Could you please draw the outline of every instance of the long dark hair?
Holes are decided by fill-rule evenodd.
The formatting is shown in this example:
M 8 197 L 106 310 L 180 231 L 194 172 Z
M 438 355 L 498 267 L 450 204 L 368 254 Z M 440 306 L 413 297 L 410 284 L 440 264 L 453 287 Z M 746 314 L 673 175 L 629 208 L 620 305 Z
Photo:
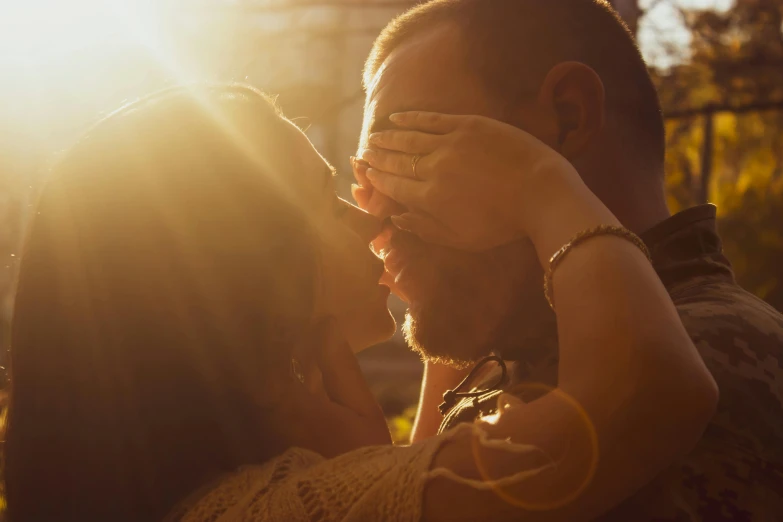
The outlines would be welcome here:
M 10 521 L 25 522 L 159 520 L 181 498 L 215 474 L 249 463 L 262 462 L 284 449 L 284 442 L 265 417 L 255 390 L 271 373 L 284 371 L 293 335 L 309 320 L 313 308 L 315 273 L 312 228 L 280 178 L 268 165 L 269 154 L 291 154 L 291 129 L 264 95 L 245 86 L 170 89 L 125 107 L 99 123 L 62 159 L 43 191 L 23 251 L 12 329 L 11 354 L 11 395 L 5 445 L 5 475 Z

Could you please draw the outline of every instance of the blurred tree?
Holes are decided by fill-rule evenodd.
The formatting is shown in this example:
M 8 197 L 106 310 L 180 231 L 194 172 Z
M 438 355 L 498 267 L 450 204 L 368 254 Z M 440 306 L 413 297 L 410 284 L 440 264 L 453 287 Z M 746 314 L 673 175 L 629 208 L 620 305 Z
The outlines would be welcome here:
M 739 0 L 726 12 L 678 9 L 691 35 L 690 60 L 666 71 L 654 71 L 664 110 L 667 115 L 667 179 L 670 201 L 674 210 L 708 200 L 718 204 L 719 223 L 727 254 L 734 263 L 739 283 L 783 311 L 783 159 L 783 0 Z
M 400 414 L 387 418 L 387 422 L 390 432 L 393 444 L 409 444 L 417 409 L 415 405 L 407 408 Z

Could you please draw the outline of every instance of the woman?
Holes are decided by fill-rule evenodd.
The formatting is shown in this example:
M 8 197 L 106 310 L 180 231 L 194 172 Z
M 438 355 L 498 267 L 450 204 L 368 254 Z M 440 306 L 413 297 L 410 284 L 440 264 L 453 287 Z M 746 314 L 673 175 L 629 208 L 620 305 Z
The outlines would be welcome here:
M 28 236 L 21 268 L 12 339 L 12 391 L 6 445 L 7 496 L 11 521 L 96 520 L 247 521 L 490 520 L 589 520 L 657 472 L 656 462 L 674 458 L 694 445 L 714 408 L 716 389 L 642 252 L 622 238 L 604 237 L 581 244 L 558 270 L 553 297 L 563 308 L 561 321 L 578 322 L 569 304 L 594 293 L 597 282 L 576 276 L 584 270 L 607 270 L 634 288 L 611 283 L 590 305 L 617 319 L 577 327 L 582 339 L 562 339 L 561 367 L 619 357 L 622 364 L 592 364 L 588 373 L 563 372 L 560 392 L 525 406 L 505 401 L 497 417 L 409 447 L 392 448 L 380 409 L 369 394 L 352 353 L 390 336 L 395 326 L 384 303 L 388 291 L 377 284 L 384 270 L 367 246 L 381 224 L 334 196 L 332 171 L 304 136 L 260 94 L 246 87 L 171 89 L 119 110 L 93 128 L 57 167 L 43 193 Z M 531 215 L 506 219 L 532 238 L 543 260 L 565 242 L 575 226 L 617 223 L 608 211 L 578 189 L 567 193 L 576 203 L 550 235 Z M 625 322 L 645 313 L 650 328 L 630 332 Z M 571 184 L 571 171 L 552 162 L 546 167 Z M 533 492 L 538 501 L 551 497 L 544 512 L 524 498 Z M 657 428 L 664 438 L 651 447 L 644 434 Z M 674 445 L 664 437 L 673 430 L 686 434 Z M 626 420 L 636 423 L 630 437 L 622 437 Z M 675 414 L 665 409 L 674 399 L 680 402 Z M 665 370 L 666 383 L 648 377 Z
M 330 333 L 318 323 L 331 316 L 357 350 L 390 337 L 395 325 L 386 307 L 388 288 L 377 285 L 384 267 L 366 246 L 380 226 L 374 218 L 336 198 L 332 170 L 297 128 L 284 119 L 261 94 L 242 86 L 192 91 L 172 88 L 119 110 L 90 130 L 56 168 L 42 194 L 28 235 L 20 275 L 12 340 L 13 390 L 6 442 L 9 513 L 14 520 L 160 520 L 178 500 L 215 475 L 248 463 L 262 463 L 292 445 L 313 448 L 327 456 L 355 446 L 342 435 L 361 437 L 359 428 L 331 438 L 320 432 L 351 422 L 307 396 L 299 402 L 300 380 L 289 378 L 293 354 L 298 376 L 314 369 L 315 351 Z M 380 408 L 370 402 L 377 432 L 360 442 L 390 443 Z

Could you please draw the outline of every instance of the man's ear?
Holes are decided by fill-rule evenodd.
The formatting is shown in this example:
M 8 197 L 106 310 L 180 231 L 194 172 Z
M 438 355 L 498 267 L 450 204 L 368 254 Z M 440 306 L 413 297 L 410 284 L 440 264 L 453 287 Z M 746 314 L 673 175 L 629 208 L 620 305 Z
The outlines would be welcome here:
M 559 63 L 549 71 L 542 84 L 539 94 L 539 102 L 553 111 L 558 128 L 557 149 L 565 158 L 572 159 L 580 154 L 605 124 L 605 93 L 603 83 L 597 73 L 590 67 L 579 62 L 571 61 Z

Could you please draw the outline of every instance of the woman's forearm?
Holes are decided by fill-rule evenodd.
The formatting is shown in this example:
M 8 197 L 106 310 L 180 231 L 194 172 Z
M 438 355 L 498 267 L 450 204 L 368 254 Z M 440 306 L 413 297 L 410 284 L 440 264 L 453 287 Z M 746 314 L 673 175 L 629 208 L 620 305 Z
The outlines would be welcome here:
M 717 401 L 717 387 L 686 332 L 665 290 L 645 258 L 634 245 L 620 238 L 605 237 L 593 239 L 574 250 L 558 269 L 553 281 L 560 343 L 559 389 L 582 408 L 595 430 L 598 442 L 598 466 L 591 485 L 577 505 L 581 512 L 597 515 L 623 500 L 693 448 L 713 414 Z
M 621 385 L 636 386 L 648 381 L 657 384 L 662 376 L 656 372 L 663 366 L 673 372 L 683 368 L 688 370 L 696 381 L 711 389 L 715 385 L 683 326 L 667 292 L 646 256 L 632 243 L 622 238 L 604 236 L 591 239 L 574 248 L 557 268 L 551 281 L 557 317 L 559 350 L 559 386 L 566 391 L 589 382 L 588 390 L 594 395 L 600 382 L 616 387 Z M 618 221 L 573 172 L 573 176 L 554 174 L 546 176 L 547 184 L 541 184 L 542 199 L 548 203 L 535 210 L 537 219 L 528 219 L 528 231 L 545 270 L 552 254 L 580 232 L 599 225 L 619 225 Z
M 715 384 L 683 327 L 668 294 L 644 254 L 633 244 L 619 237 L 594 237 L 575 248 L 557 269 L 552 280 L 558 325 L 560 362 L 558 390 L 531 403 L 502 410 L 495 425 L 486 427 L 493 437 L 536 447 L 559 464 L 506 490 L 507 496 L 523 500 L 520 508 L 497 502 L 497 513 L 480 512 L 487 518 L 502 520 L 590 520 L 625 499 L 695 445 L 713 413 L 718 398 Z M 619 223 L 582 183 L 567 179 L 540 200 L 548 202 L 545 208 L 535 209 L 540 225 L 528 228 L 544 268 L 551 255 L 580 231 L 604 224 Z M 531 456 L 477 446 L 475 441 L 460 441 L 444 448 L 434 463 L 455 469 L 462 475 L 480 480 L 508 476 L 544 462 L 531 460 Z M 438 479 L 430 487 L 429 496 L 453 498 L 449 513 L 451 520 L 470 520 L 472 505 L 482 493 Z M 588 486 L 569 502 L 557 506 L 557 501 L 574 492 L 584 477 L 590 478 Z M 442 520 L 435 504 L 425 504 L 427 521 Z M 548 503 L 554 507 L 543 511 L 525 510 L 525 503 Z M 591 441 L 591 432 L 595 436 L 596 448 Z
M 637 487 L 695 444 L 713 413 L 717 400 L 716 385 L 689 337 L 667 292 L 646 256 L 631 242 L 617 237 L 605 236 L 591 239 L 574 248 L 556 269 L 552 281 L 558 328 L 559 352 L 559 388 L 579 402 L 592 420 L 600 438 L 604 464 L 615 481 L 623 477 L 628 488 Z M 531 229 L 531 235 L 545 269 L 552 253 L 581 231 L 602 224 L 618 224 L 616 219 L 579 179 L 549 176 L 553 184 L 550 205 L 540 211 L 542 227 Z M 637 463 L 636 469 L 631 469 L 618 459 L 633 458 Z

